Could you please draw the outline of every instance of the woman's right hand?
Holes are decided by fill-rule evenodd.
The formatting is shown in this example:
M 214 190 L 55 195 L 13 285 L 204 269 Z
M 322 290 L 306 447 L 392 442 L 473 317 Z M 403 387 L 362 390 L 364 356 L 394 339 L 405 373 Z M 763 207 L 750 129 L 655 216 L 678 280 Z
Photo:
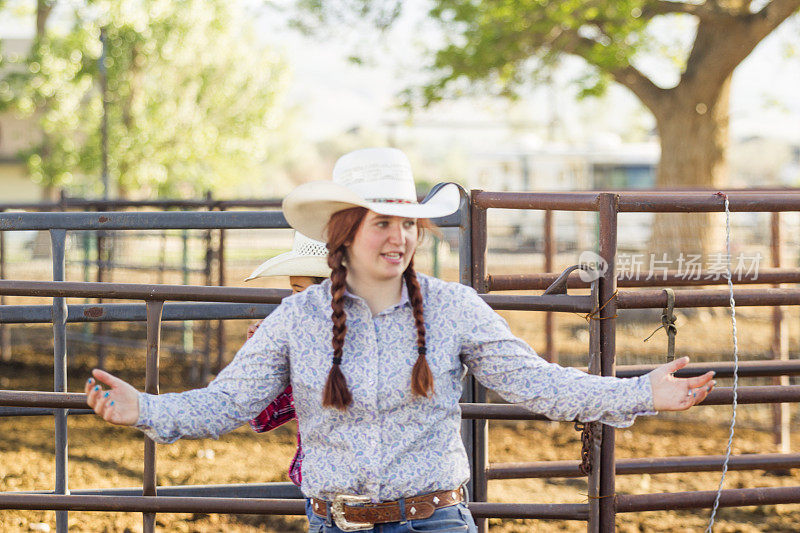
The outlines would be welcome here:
M 94 369 L 92 373 L 93 377 L 86 382 L 85 389 L 88 404 L 98 416 L 113 424 L 130 426 L 135 424 L 138 420 L 139 414 L 139 393 L 135 388 L 126 382 L 100 369 Z M 110 389 L 104 389 L 100 383 L 107 385 Z
M 247 332 L 247 337 L 245 338 L 249 339 L 254 335 L 256 331 L 263 321 L 264 320 L 259 320 L 259 321 L 252 324 L 248 327 Z

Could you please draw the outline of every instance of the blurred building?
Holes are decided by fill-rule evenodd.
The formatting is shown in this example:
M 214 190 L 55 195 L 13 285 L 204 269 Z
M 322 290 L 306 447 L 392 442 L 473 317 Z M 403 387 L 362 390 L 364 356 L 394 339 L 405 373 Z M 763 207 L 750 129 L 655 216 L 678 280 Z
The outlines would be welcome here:
M 660 151 L 657 142 L 604 145 L 579 147 L 552 143 L 532 149 L 518 149 L 474 154 L 466 184 L 469 188 L 499 191 L 527 191 L 548 192 L 586 190 L 641 189 L 654 187 Z M 544 246 L 543 211 L 493 210 L 489 223 L 496 228 L 495 236 L 507 238 L 506 246 L 539 250 Z M 556 212 L 554 216 L 555 233 L 560 250 L 584 250 L 594 242 L 593 233 L 596 223 L 596 214 L 584 212 Z M 628 214 L 620 219 L 621 230 L 619 238 L 620 249 L 642 247 L 650 237 L 650 214 Z

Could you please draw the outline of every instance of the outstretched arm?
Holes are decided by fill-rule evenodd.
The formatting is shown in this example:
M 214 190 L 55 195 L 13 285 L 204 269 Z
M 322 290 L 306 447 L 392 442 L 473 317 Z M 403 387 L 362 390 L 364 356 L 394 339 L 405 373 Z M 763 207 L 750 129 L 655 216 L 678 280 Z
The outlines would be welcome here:
M 85 391 L 87 395 L 87 403 L 101 418 L 113 424 L 129 426 L 136 424 L 139 414 L 139 393 L 133 386 L 109 373 L 95 368 L 85 386 Z M 107 390 L 101 384 L 107 385 Z
M 674 372 L 686 366 L 689 361 L 689 357 L 683 357 L 662 365 L 648 374 L 652 391 L 654 408 L 658 411 L 676 411 L 685 410 L 703 401 L 716 384 L 712 380 L 715 372 L 708 372 L 700 376 L 689 378 L 677 378 L 673 376 Z
M 239 351 L 230 364 L 205 388 L 155 395 L 138 392 L 134 387 L 103 371 L 95 370 L 91 381 L 86 383 L 87 401 L 99 416 L 112 423 L 135 426 L 156 442 L 169 443 L 181 438 L 215 438 L 234 429 L 257 414 L 289 384 L 289 333 L 291 329 L 291 311 L 280 305 L 263 323 Z
M 558 420 L 598 421 L 617 427 L 626 427 L 632 424 L 636 416 L 654 413 L 659 410 L 683 410 L 702 401 L 713 386 L 711 373 L 694 378 L 683 379 L 674 377 L 672 373 L 687 364 L 688 359 L 684 358 L 661 366 L 649 374 L 629 379 L 597 376 L 546 362 L 537 356 L 529 346 L 511 333 L 506 322 L 469 289 L 453 286 L 452 300 L 457 302 L 454 306 L 460 311 L 462 360 L 483 385 L 496 391 L 506 400 Z

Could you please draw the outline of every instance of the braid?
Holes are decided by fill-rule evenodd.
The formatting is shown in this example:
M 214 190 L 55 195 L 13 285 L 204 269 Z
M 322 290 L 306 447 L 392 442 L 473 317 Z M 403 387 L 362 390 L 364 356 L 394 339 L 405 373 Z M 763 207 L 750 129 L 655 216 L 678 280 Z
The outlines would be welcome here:
M 346 380 L 340 368 L 347 327 L 343 303 L 347 270 L 343 263 L 344 255 L 344 246 L 340 246 L 334 251 L 330 252 L 327 260 L 331 270 L 331 301 L 333 329 L 332 345 L 333 349 L 333 363 L 323 390 L 323 399 L 322 403 L 324 407 L 334 407 L 344 411 L 352 401 L 352 396 L 348 388 Z
M 434 391 L 433 377 L 426 358 L 426 331 L 424 321 L 423 302 L 419 283 L 413 265 L 413 257 L 403 274 L 405 279 L 409 298 L 412 305 L 414 319 L 417 332 L 417 347 L 418 357 L 412 369 L 412 392 L 418 396 L 429 397 Z

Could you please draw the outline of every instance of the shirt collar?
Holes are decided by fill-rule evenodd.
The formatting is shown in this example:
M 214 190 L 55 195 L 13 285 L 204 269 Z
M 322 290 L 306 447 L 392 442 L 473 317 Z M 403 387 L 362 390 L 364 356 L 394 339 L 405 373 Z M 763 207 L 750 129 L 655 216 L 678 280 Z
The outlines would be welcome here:
M 401 278 L 401 297 L 397 304 L 393 305 L 382 311 L 377 316 L 389 313 L 395 309 L 402 307 L 410 303 L 405 277 Z M 365 300 L 361 297 L 352 293 L 345 287 L 345 296 L 351 300 L 363 302 L 365 306 L 366 304 Z M 326 288 L 328 294 L 330 294 L 330 280 L 326 280 L 327 285 Z

